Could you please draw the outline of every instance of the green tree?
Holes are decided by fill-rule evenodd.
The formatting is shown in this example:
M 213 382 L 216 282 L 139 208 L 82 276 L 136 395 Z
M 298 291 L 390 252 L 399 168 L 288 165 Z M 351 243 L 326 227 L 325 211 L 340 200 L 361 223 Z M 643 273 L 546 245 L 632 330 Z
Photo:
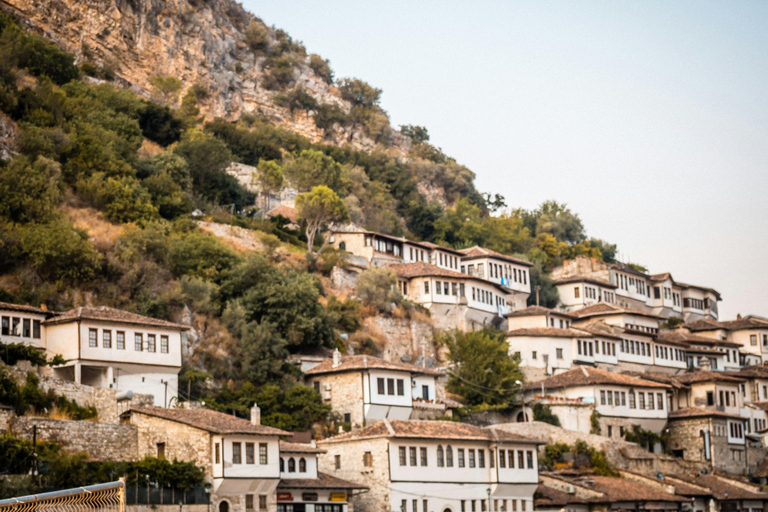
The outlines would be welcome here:
M 324 185 L 339 193 L 344 193 L 350 184 L 342 166 L 331 157 L 319 151 L 311 149 L 302 151 L 285 164 L 285 173 L 291 183 L 301 192 L 306 192 L 319 185 Z
M 165 105 L 170 106 L 175 105 L 178 101 L 178 97 L 183 85 L 179 79 L 169 76 L 158 76 L 160 75 L 150 78 L 150 83 L 153 95 L 157 100 Z
M 364 302 L 374 307 L 380 312 L 391 313 L 397 305 L 402 302 L 402 297 L 397 290 L 397 278 L 394 272 L 385 268 L 372 268 L 364 270 L 359 276 L 355 290 L 357 297 Z
M 251 20 L 245 32 L 245 36 L 246 42 L 250 49 L 254 51 L 266 51 L 269 46 L 269 35 L 267 27 L 262 23 L 261 23 L 256 20 Z
M 262 196 L 262 219 L 266 218 L 266 213 L 270 194 L 281 190 L 284 182 L 284 176 L 282 168 L 278 162 L 271 160 L 260 160 L 255 172 L 252 177 L 252 184 L 257 186 Z
M 329 85 L 333 83 L 333 72 L 330 66 L 330 62 L 327 60 L 316 54 L 312 54 L 310 57 L 310 68 L 322 79 Z
M 444 344 L 448 349 L 448 356 L 452 366 L 449 372 L 449 378 L 446 388 L 449 392 L 461 395 L 469 405 L 498 405 L 505 406 L 511 403 L 520 392 L 520 384 L 523 380 L 523 375 L 519 367 L 519 357 L 510 357 L 505 333 L 491 328 L 487 328 L 481 331 L 442 333 L 437 336 L 438 341 Z
M 378 105 L 381 96 L 382 90 L 373 87 L 363 81 L 358 79 L 344 78 L 339 82 L 338 87 L 341 94 L 342 98 L 350 102 L 354 105 L 359 105 L 367 107 Z
M 429 141 L 429 136 L 427 128 L 421 126 L 411 125 L 402 125 L 400 128 L 400 132 L 404 135 L 410 137 L 413 145 L 416 146 Z
M 75 228 L 65 220 L 56 220 L 47 224 L 25 226 L 20 235 L 20 249 L 22 259 L 30 265 L 41 277 L 55 281 L 86 281 L 94 278 L 101 265 L 101 256 L 89 241 L 87 232 Z
M 315 187 L 309 192 L 299 195 L 296 199 L 296 206 L 298 219 L 306 224 L 306 233 L 309 256 L 314 260 L 325 249 L 329 242 L 327 236 L 318 250 L 314 250 L 314 242 L 317 234 L 331 223 L 348 221 L 349 217 L 346 206 L 333 190 L 325 186 L 321 185 Z
M 538 421 L 550 424 L 556 426 L 561 426 L 561 424 L 558 416 L 552 412 L 551 407 L 548 405 L 540 403 L 537 403 L 532 406 L 533 416 L 534 421 Z
M 572 244 L 585 241 L 585 234 L 583 225 L 578 215 L 573 213 L 565 204 L 561 204 L 554 201 L 545 201 L 534 214 L 537 216 L 535 233 L 538 234 L 544 233 L 551 234 L 557 241 Z
M 61 194 L 59 180 L 61 173 L 61 168 L 58 163 L 40 155 L 33 164 L 25 157 L 19 157 L 0 170 L 0 215 L 13 222 L 34 222 L 43 223 L 53 220 L 56 216 L 56 210 Z

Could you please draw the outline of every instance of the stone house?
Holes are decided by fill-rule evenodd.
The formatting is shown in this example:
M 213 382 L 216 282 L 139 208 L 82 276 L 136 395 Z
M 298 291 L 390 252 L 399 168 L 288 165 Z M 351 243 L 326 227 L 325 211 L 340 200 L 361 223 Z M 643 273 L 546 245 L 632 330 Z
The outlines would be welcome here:
M 277 512 L 351 512 L 353 508 L 349 503 L 351 495 L 355 492 L 366 492 L 368 487 L 338 478 L 318 471 L 318 455 L 326 451 L 311 444 L 297 443 L 280 441 L 280 482 L 277 488 Z
M 540 473 L 540 483 L 536 493 L 535 510 L 551 510 L 558 509 L 569 512 L 599 512 L 618 511 L 623 512 L 648 510 L 671 511 L 689 511 L 694 499 L 676 494 L 674 486 L 659 482 L 644 481 L 630 477 L 626 474 L 622 474 L 623 478 L 581 473 L 577 472 L 562 471 Z
M 742 474 L 748 464 L 744 426 L 745 421 L 737 414 L 722 412 L 715 409 L 696 407 L 689 407 L 670 412 L 668 422 L 669 448 L 675 456 L 687 461 L 708 462 L 713 470 L 731 473 Z M 759 461 L 752 461 L 753 466 Z
M 279 438 L 291 433 L 260 424 L 259 407 L 253 406 L 250 421 L 207 409 L 184 409 L 152 407 L 132 408 L 122 414 L 122 421 L 138 427 L 138 458 L 149 456 L 192 462 L 205 470 L 206 481 L 212 484 L 211 502 L 214 510 L 220 512 L 277 511 L 276 489 L 280 481 L 280 457 Z
M 667 421 L 667 414 L 672 393 L 669 384 L 639 378 L 632 376 L 584 366 L 580 366 L 541 381 L 528 384 L 525 388 L 525 398 L 527 402 L 537 398 L 553 397 L 568 401 L 575 400 L 592 404 L 599 417 L 598 421 L 602 435 L 614 438 L 623 437 L 625 431 L 637 424 L 644 429 L 657 433 L 661 433 Z M 592 425 L 562 423 L 567 418 L 561 418 L 562 428 L 589 433 Z
M 331 360 L 327 359 L 305 372 L 306 382 L 321 394 L 324 402 L 332 406 L 333 410 L 342 415 L 343 421 L 354 426 L 362 426 L 370 422 L 385 419 L 408 419 L 427 416 L 437 417 L 446 415 L 445 394 L 441 379 L 443 372 L 403 363 L 393 362 L 366 355 L 343 356 L 336 350 Z
M 320 455 L 320 468 L 329 474 L 353 481 L 365 482 L 371 491 L 355 498 L 355 508 L 363 512 L 387 511 L 438 512 L 529 511 L 533 509 L 533 495 L 539 480 L 536 453 L 538 442 L 517 435 L 456 422 L 384 420 L 374 424 L 318 442 L 328 452 Z
M 759 512 L 768 509 L 768 494 L 762 490 L 760 486 L 720 474 L 700 474 L 675 473 L 677 474 L 664 474 L 664 480 L 675 487 L 678 494 L 700 492 L 705 491 L 709 494 L 701 497 L 705 499 L 696 499 L 693 512 L 704 512 L 708 510 L 742 512 Z

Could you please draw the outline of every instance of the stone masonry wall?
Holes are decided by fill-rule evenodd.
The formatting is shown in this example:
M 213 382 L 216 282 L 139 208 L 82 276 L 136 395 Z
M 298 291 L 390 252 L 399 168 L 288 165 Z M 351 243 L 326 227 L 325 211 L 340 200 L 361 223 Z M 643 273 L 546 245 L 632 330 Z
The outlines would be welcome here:
M 365 324 L 368 329 L 382 335 L 388 340 L 380 355 L 382 359 L 399 362 L 402 355 L 408 355 L 414 358 L 422 354 L 422 344 L 428 357 L 438 357 L 437 349 L 433 344 L 434 327 L 431 323 L 427 322 L 395 318 L 388 318 L 378 316 L 365 319 Z
M 139 456 L 138 447 L 138 431 L 136 426 L 127 424 L 113 423 L 99 423 L 88 421 L 75 421 L 30 417 L 15 417 L 10 422 L 8 430 L 14 435 L 18 437 L 31 440 L 33 436 L 33 426 L 37 427 L 37 440 L 56 442 L 67 450 L 86 452 L 90 458 L 103 460 L 118 461 L 129 461 L 138 460 Z
M 167 460 L 191 461 L 204 469 L 209 480 L 212 479 L 212 474 L 210 436 L 209 432 L 176 422 L 134 412 L 131 415 L 131 424 L 138 428 L 138 447 L 139 459 L 148 456 L 157 456 L 157 443 L 165 443 L 165 456 Z
M 364 425 L 363 396 L 363 382 L 360 372 L 346 372 L 337 374 L 316 376 L 311 378 L 311 382 L 320 381 L 320 393 L 325 398 L 328 388 L 330 388 L 330 399 L 323 399 L 324 403 L 331 405 L 333 411 L 343 415 L 349 412 L 351 425 L 360 427 Z
M 388 440 L 379 438 L 345 443 L 320 443 L 318 446 L 328 451 L 319 456 L 319 471 L 340 478 L 364 485 L 370 488 L 368 492 L 353 496 L 352 501 L 357 512 L 390 512 L 390 494 L 388 449 L 389 445 Z M 363 458 L 365 452 L 371 452 L 373 460 L 371 468 L 363 465 Z M 341 456 L 340 470 L 335 468 L 335 455 Z

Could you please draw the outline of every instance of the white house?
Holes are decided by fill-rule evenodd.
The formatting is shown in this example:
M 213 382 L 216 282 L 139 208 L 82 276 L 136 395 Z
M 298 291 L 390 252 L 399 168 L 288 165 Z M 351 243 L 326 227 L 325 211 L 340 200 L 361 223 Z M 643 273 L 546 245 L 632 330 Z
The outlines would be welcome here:
M 367 487 L 318 471 L 318 455 L 326 451 L 313 445 L 280 441 L 280 482 L 277 487 L 277 512 L 347 512 L 348 502 L 355 491 L 367 491 Z
M 534 327 L 510 330 L 507 334 L 510 355 L 520 355 L 520 366 L 528 380 L 537 380 L 569 370 L 576 365 L 586 365 L 595 366 L 596 358 L 602 358 L 601 354 L 595 352 L 596 339 L 590 332 L 572 328 Z M 606 351 L 613 350 L 606 347 Z
M 463 254 L 461 258 L 461 272 L 495 282 L 503 285 L 514 292 L 516 296 L 517 309 L 524 306 L 531 292 L 529 272 L 533 264 L 527 261 L 502 254 L 489 249 L 477 246 L 458 251 Z
M 385 510 L 413 512 L 452 512 L 533 511 L 533 496 L 538 483 L 537 442 L 514 434 L 455 422 L 385 420 L 360 429 L 317 442 L 327 453 L 320 455 L 320 469 L 334 476 L 367 483 L 371 492 L 358 496 L 354 501 L 356 510 L 362 512 Z
M 181 344 L 187 326 L 173 323 L 107 307 L 81 307 L 51 317 L 44 321 L 46 350 L 49 355 L 61 354 L 68 363 L 54 368 L 55 375 L 59 378 L 93 386 L 154 395 L 155 405 L 166 407 L 178 393 L 178 373 L 181 368 Z
M 537 397 L 557 397 L 569 400 L 577 400 L 594 404 L 594 408 L 600 416 L 599 420 L 603 436 L 620 437 L 626 429 L 630 429 L 636 424 L 647 430 L 660 434 L 666 422 L 669 399 L 668 395 L 671 389 L 670 385 L 596 368 L 581 366 L 539 382 L 535 382 L 526 386 L 526 400 L 531 400 Z M 564 429 L 579 430 L 589 433 L 590 425 L 563 425 Z
M 578 309 L 601 302 L 612 304 L 616 304 L 616 292 L 617 286 L 607 282 L 579 276 L 553 281 L 558 291 L 560 302 L 567 311 Z
M 529 307 L 512 311 L 506 314 L 509 331 L 520 328 L 541 327 L 566 328 L 571 327 L 575 317 L 567 313 L 539 306 L 529 306 Z
M 29 306 L 0 302 L 0 343 L 6 344 L 19 343 L 45 350 L 45 335 L 42 323 L 53 314 L 45 309 Z
M 344 422 L 359 426 L 386 418 L 395 419 L 408 419 L 416 417 L 445 416 L 444 391 L 438 380 L 443 374 L 439 371 L 403 363 L 393 362 L 366 355 L 342 356 L 337 350 L 332 360 L 326 360 L 305 372 L 307 385 L 313 386 L 321 395 L 324 402 L 332 406 L 333 410 L 342 415 Z
M 717 321 L 702 319 L 687 323 L 683 326 L 692 333 L 709 338 L 735 343 L 740 346 L 740 352 L 744 359 L 744 365 L 760 365 L 768 360 L 768 320 L 753 316 L 747 316 L 743 318 L 739 315 L 736 320 L 728 321 Z

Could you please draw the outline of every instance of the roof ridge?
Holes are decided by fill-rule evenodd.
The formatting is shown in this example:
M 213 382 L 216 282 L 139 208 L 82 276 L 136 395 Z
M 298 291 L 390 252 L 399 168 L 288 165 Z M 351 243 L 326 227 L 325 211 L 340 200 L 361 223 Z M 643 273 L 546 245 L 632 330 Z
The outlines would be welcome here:
M 395 436 L 396 434 L 389 420 L 389 419 L 386 418 L 383 420 L 387 429 L 390 434 L 390 435 Z

